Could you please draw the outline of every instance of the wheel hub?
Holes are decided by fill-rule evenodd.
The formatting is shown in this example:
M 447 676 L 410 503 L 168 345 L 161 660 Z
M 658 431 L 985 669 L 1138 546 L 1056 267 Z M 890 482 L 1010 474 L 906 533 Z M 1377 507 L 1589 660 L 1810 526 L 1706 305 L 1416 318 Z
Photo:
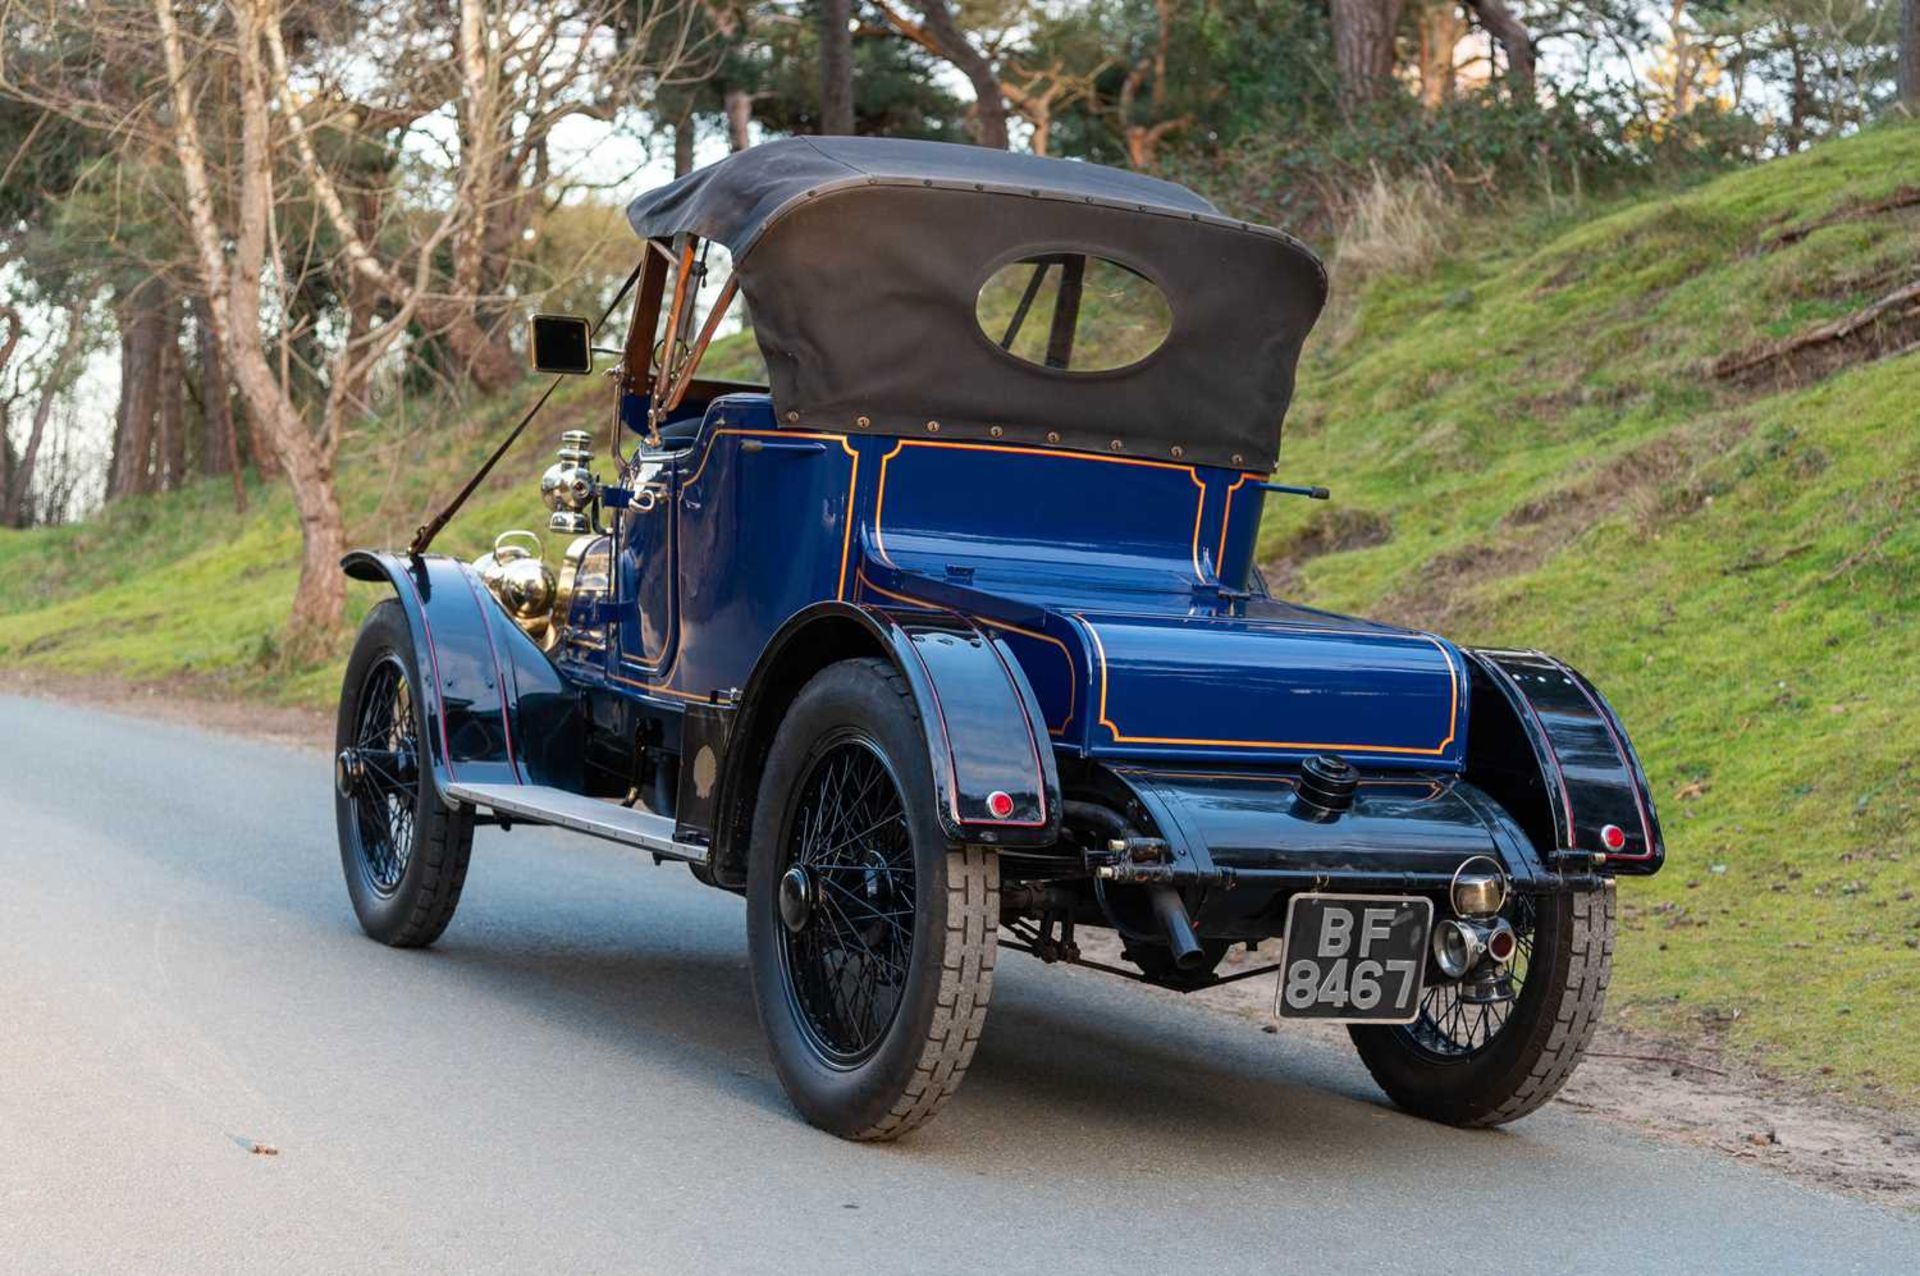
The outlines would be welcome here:
M 364 780 L 365 771 L 364 764 L 357 749 L 349 748 L 340 751 L 336 758 L 335 773 L 336 789 L 341 797 L 352 797 Z
M 370 780 L 377 779 L 391 786 L 412 785 L 418 778 L 417 760 L 412 750 L 404 748 L 388 749 L 350 747 L 340 751 L 336 758 L 335 777 L 337 791 L 344 797 L 353 797 L 366 791 Z
M 778 906 L 782 922 L 791 933 L 797 934 L 807 926 L 813 910 L 814 886 L 810 875 L 804 866 L 794 864 L 780 879 L 778 894 Z

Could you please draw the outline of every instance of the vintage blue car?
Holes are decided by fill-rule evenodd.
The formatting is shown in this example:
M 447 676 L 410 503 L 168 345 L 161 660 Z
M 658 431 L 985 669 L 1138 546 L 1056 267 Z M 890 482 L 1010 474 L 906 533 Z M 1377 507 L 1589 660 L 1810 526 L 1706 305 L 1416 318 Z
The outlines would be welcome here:
M 629 306 L 603 475 L 589 431 L 576 422 L 541 490 L 567 549 L 556 573 L 514 534 L 475 565 L 425 552 L 458 500 L 400 552 L 353 552 L 344 570 L 393 591 L 369 613 L 344 678 L 336 766 L 338 827 L 348 892 L 365 931 L 392 946 L 431 944 L 456 910 L 476 825 L 564 827 L 670 859 L 747 900 L 753 990 L 781 1081 L 807 1120 L 850 1139 L 890 1139 L 927 1121 L 957 1089 L 982 1034 L 999 947 L 1190 990 L 1259 972 L 1220 965 L 1231 946 L 1280 938 L 1275 1013 L 1342 1022 L 1385 1093 L 1408 1110 L 1462 1126 L 1514 1120 L 1554 1094 L 1590 1042 L 1610 975 L 1617 876 L 1656 872 L 1664 850 L 1648 786 L 1618 718 L 1584 677 L 1536 650 L 1466 650 L 1432 634 L 1320 612 L 1271 597 L 1254 560 L 1268 498 L 1326 492 L 1270 482 L 1300 349 L 1326 294 L 1321 263 L 1287 234 L 1230 218 L 1180 186 L 1093 165 L 897 139 L 800 139 L 754 147 L 638 198 L 628 209 L 642 259 L 601 322 L 536 315 L 530 341 L 536 368 L 586 374 L 607 320 Z M 703 379 L 700 365 L 743 298 L 768 385 Z M 1103 964 L 1079 946 L 1088 927 L 1117 933 Z

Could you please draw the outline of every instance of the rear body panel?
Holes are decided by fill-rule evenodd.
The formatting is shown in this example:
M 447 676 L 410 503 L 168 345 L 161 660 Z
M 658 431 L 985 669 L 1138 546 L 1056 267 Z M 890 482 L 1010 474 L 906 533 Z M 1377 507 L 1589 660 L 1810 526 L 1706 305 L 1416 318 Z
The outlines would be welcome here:
M 1257 757 L 1297 759 L 1319 753 L 1336 753 L 1361 763 L 1459 770 L 1464 755 L 1465 701 L 1457 654 L 1436 637 L 1302 613 L 1300 618 L 1264 615 L 1249 607 L 1244 614 L 1167 616 L 1076 613 L 1097 667 L 1085 738 L 1090 754 L 1115 757 Z
M 1281 603 L 1248 589 L 1263 492 L 1254 475 L 1160 461 L 924 440 L 894 441 L 882 455 L 858 584 L 869 596 L 916 605 L 956 608 L 1004 632 L 1031 676 L 1051 735 L 1089 756 L 1132 759 L 1291 760 L 1333 751 L 1382 766 L 1459 771 L 1465 762 L 1465 661 L 1449 643 L 1428 635 Z

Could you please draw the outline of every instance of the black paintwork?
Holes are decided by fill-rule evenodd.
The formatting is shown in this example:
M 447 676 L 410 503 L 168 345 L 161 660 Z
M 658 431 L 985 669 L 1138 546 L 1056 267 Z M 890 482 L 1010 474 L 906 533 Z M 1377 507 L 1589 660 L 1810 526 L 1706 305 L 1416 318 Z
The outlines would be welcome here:
M 873 605 L 828 601 L 802 610 L 777 632 L 758 661 L 741 696 L 742 715 L 734 730 L 743 747 L 728 749 L 720 800 L 723 805 L 745 801 L 780 714 L 809 676 L 835 659 L 869 653 L 889 659 L 911 690 L 928 746 L 936 790 L 936 808 L 951 837 L 1006 846 L 1046 845 L 1058 838 L 1059 780 L 1052 752 L 1032 731 L 1039 712 L 1023 675 L 1000 641 L 957 615 L 896 612 Z M 988 812 L 988 796 L 1003 791 L 1013 800 L 1013 812 L 1002 820 Z M 732 840 L 745 832 L 724 822 L 717 835 Z M 731 859 L 738 848 L 728 845 L 722 858 Z
M 1625 732 L 1607 702 L 1586 679 L 1555 658 L 1535 651 L 1470 650 L 1472 713 L 1476 728 L 1469 741 L 1468 773 L 1517 818 L 1535 845 L 1545 850 L 1605 852 L 1608 872 L 1645 875 L 1658 871 L 1664 859 L 1664 844 L 1649 785 Z M 1605 847 L 1601 831 L 1610 824 L 1621 830 L 1625 844 L 1618 851 Z
M 442 555 L 411 558 L 392 553 L 356 551 L 343 558 L 343 568 L 353 578 L 390 584 L 408 620 L 422 682 L 421 699 L 433 777 L 442 794 L 452 781 L 480 784 L 540 784 L 578 790 L 582 783 L 581 756 L 586 737 L 582 693 L 560 675 L 545 655 L 506 615 L 467 565 Z

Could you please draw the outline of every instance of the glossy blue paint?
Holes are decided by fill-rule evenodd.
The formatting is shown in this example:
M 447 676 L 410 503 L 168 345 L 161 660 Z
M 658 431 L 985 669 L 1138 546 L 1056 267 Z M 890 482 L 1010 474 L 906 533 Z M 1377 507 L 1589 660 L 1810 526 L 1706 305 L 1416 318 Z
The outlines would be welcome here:
M 1344 752 L 1375 766 L 1460 770 L 1465 734 L 1464 663 L 1444 640 L 1248 596 L 1262 489 L 1248 474 L 1131 457 L 1104 457 L 989 444 L 859 437 L 780 428 L 764 395 L 726 395 L 712 401 L 700 432 L 681 451 L 640 451 L 622 484 L 659 493 L 657 503 L 620 512 L 615 563 L 625 609 L 612 625 L 575 625 L 566 658 L 635 693 L 680 702 L 738 688 L 774 630 L 805 604 L 848 598 L 898 608 L 954 611 L 1001 639 L 1026 673 L 1049 738 L 1080 755 L 1143 759 L 1296 761 L 1315 752 Z
M 1271 606 L 1244 615 L 1146 615 L 1112 612 L 1074 613 L 1092 648 L 1096 667 L 1084 735 L 1089 754 L 1102 757 L 1295 758 L 1332 752 L 1357 763 L 1460 770 L 1464 753 L 1466 703 L 1462 675 L 1450 645 L 1431 637 Z
M 1643 789 L 1620 783 L 1637 765 L 1605 703 L 1570 672 L 1532 696 L 1513 688 L 1545 673 L 1469 657 L 1437 636 L 1325 613 L 1267 598 L 1253 571 L 1264 476 L 1161 458 L 1102 456 L 988 442 L 882 437 L 783 427 L 765 394 L 723 393 L 705 402 L 699 428 L 631 452 L 618 481 L 637 496 L 586 559 L 555 662 L 569 683 L 625 696 L 670 716 L 691 702 L 752 706 L 743 692 L 783 627 L 827 604 L 857 609 L 913 682 L 930 729 L 945 738 L 935 767 L 992 775 L 991 759 L 1020 759 L 1021 775 L 990 781 L 1022 802 L 1014 823 L 1053 828 L 1059 816 L 1046 808 L 1054 755 L 1155 769 L 1228 766 L 1282 779 L 1312 753 L 1340 753 L 1371 775 L 1442 787 L 1451 797 L 1395 808 L 1391 818 L 1351 817 L 1344 835 L 1363 843 L 1395 821 L 1406 836 L 1426 837 L 1424 813 L 1446 812 L 1430 850 L 1445 855 L 1486 843 L 1488 819 L 1460 814 L 1495 802 L 1462 780 L 1496 765 L 1510 768 L 1493 797 L 1546 813 L 1526 782 L 1586 823 L 1604 817 L 1639 838 L 1619 862 L 1657 865 L 1657 827 Z M 954 827 L 984 828 L 984 783 L 950 783 Z M 1569 846 L 1566 820 L 1544 815 L 1527 834 Z M 1500 715 L 1479 751 L 1469 727 L 1475 708 Z M 1257 788 L 1234 798 L 1249 813 Z

